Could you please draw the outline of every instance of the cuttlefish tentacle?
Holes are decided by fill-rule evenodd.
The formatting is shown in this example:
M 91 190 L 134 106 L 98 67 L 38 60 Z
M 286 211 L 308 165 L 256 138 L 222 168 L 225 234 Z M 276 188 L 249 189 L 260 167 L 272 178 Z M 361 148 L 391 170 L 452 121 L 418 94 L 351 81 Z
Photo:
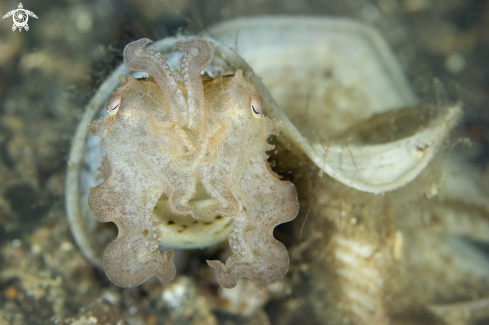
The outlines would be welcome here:
M 186 133 L 184 129 L 177 124 L 173 122 L 158 121 L 152 111 L 149 116 L 148 128 L 151 134 L 165 137 L 170 139 L 171 141 L 170 145 L 163 141 L 159 141 L 158 137 L 156 139 L 161 149 L 169 153 L 175 157 L 187 156 L 192 154 L 195 152 L 195 148 Z
M 168 115 L 167 121 L 176 123 L 180 126 L 185 126 L 187 122 L 187 105 L 182 92 L 176 80 L 162 54 L 152 49 L 143 49 L 152 41 L 148 39 L 144 38 L 131 43 L 126 46 L 123 53 L 125 65 L 130 69 L 134 71 L 140 71 L 149 73 L 155 80 L 158 85 L 161 89 L 166 100 L 166 105 L 165 110 Z
M 205 165 L 203 168 L 205 174 L 202 179 L 204 187 L 208 193 L 212 193 L 213 197 L 219 201 L 219 205 L 212 210 L 211 209 L 211 214 L 233 217 L 238 213 L 239 207 L 239 202 L 233 193 L 232 188 L 233 185 L 230 180 L 221 174 L 227 170 L 221 169 L 217 169 L 210 165 Z
M 188 114 L 188 127 L 194 134 L 198 142 L 203 137 L 199 136 L 207 132 L 207 113 L 204 106 L 204 91 L 201 74 L 201 70 L 212 61 L 214 54 L 211 45 L 205 40 L 196 38 L 185 41 L 179 41 L 175 42 L 173 49 L 177 49 L 186 52 L 181 61 L 181 66 L 182 74 L 187 94 Z

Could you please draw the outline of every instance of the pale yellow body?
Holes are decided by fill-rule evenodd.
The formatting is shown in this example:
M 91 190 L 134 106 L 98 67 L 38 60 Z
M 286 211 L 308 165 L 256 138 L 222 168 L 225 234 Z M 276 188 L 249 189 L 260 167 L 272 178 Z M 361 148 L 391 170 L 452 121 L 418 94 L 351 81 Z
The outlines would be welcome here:
M 224 263 L 217 261 L 207 261 L 216 270 L 218 282 L 224 287 L 234 287 L 241 276 L 267 283 L 281 279 L 288 271 L 289 259 L 285 246 L 273 238 L 273 230 L 277 225 L 294 219 L 298 212 L 297 193 L 293 184 L 280 180 L 269 168 L 266 152 L 274 147 L 267 143 L 268 136 L 279 133 L 279 124 L 263 116 L 260 94 L 251 81 L 239 70 L 233 75 L 211 79 L 200 75 L 200 70 L 211 62 L 213 54 L 210 44 L 202 39 L 175 42 L 175 48 L 186 51 L 181 61 L 182 72 L 171 72 L 161 54 L 144 48 L 150 41 L 142 39 L 126 46 L 124 53 L 125 64 L 132 70 L 149 72 L 151 79 L 121 78 L 123 84 L 110 96 L 107 116 L 89 126 L 89 132 L 102 138 L 100 145 L 107 154 L 110 162 L 110 176 L 101 184 L 91 190 L 88 201 L 91 211 L 101 222 L 115 222 L 119 229 L 118 238 L 107 247 L 104 256 L 104 268 L 110 280 L 121 287 L 132 287 L 155 275 L 164 281 L 169 281 L 176 275 L 171 250 L 161 253 L 158 249 L 160 242 L 170 247 L 197 247 L 217 243 L 229 235 L 230 246 L 237 252 Z

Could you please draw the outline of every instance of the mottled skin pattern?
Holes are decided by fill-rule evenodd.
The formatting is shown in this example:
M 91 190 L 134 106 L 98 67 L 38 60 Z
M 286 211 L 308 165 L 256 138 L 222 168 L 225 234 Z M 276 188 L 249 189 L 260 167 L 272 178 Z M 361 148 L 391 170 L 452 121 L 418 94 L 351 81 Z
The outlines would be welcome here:
M 109 157 L 111 174 L 105 182 L 89 191 L 89 208 L 101 222 L 115 222 L 119 229 L 118 238 L 107 247 L 104 256 L 104 267 L 109 280 L 122 287 L 134 287 L 154 275 L 166 282 L 171 281 L 175 274 L 171 250 L 161 253 L 158 249 L 160 230 L 151 213 L 162 194 L 167 195 L 169 209 L 176 215 L 189 215 L 198 220 L 199 212 L 189 201 L 195 196 L 197 184 L 202 184 L 207 194 L 218 201 L 214 214 L 234 218 L 229 241 L 236 254 L 230 257 L 225 264 L 219 261 L 207 261 L 216 270 L 217 280 L 222 287 L 233 288 L 240 277 L 246 277 L 265 283 L 276 281 L 285 275 L 289 266 L 289 258 L 285 246 L 273 238 L 273 230 L 277 225 L 294 219 L 298 212 L 297 194 L 293 184 L 280 180 L 268 167 L 266 151 L 273 148 L 267 141 L 268 137 L 279 132 L 279 124 L 262 115 L 261 96 L 248 78 L 239 69 L 235 75 L 204 81 L 199 72 L 213 59 L 213 52 L 209 43 L 201 39 L 176 42 L 174 48 L 186 52 L 181 61 L 182 72 L 171 72 L 162 55 L 144 47 L 151 41 L 142 39 L 127 45 L 124 51 L 124 61 L 131 70 L 149 72 L 151 79 L 138 79 L 121 77 L 122 86 L 112 94 L 108 104 L 108 115 L 88 127 L 89 132 L 102 138 L 101 146 Z

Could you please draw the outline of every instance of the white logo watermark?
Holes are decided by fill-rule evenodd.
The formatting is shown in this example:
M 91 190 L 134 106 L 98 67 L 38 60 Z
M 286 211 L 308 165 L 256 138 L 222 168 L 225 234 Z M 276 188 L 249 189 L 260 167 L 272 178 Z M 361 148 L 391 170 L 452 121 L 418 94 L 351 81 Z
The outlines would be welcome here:
M 13 16 L 13 21 L 12 30 L 15 31 L 18 27 L 18 29 L 20 33 L 23 27 L 27 32 L 29 29 L 29 27 L 27 23 L 28 21 L 28 16 L 30 16 L 37 19 L 38 17 L 32 12 L 28 10 L 23 9 L 23 4 L 19 2 L 18 9 L 13 10 L 4 15 L 3 18 L 4 19 L 8 17 Z

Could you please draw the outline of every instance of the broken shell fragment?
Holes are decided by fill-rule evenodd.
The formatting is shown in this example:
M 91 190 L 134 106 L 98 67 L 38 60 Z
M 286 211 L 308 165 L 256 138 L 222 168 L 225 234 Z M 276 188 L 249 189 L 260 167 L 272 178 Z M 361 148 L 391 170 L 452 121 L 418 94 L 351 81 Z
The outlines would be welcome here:
M 459 119 L 462 114 L 459 104 L 446 109 L 441 116 L 428 126 L 418 131 L 411 136 L 391 142 L 375 145 L 359 145 L 351 144 L 326 146 L 318 143 L 313 144 L 313 148 L 320 157 L 320 161 L 328 170 L 330 175 L 345 184 L 360 190 L 376 193 L 388 191 L 402 186 L 414 179 L 426 166 L 446 138 L 448 132 Z

